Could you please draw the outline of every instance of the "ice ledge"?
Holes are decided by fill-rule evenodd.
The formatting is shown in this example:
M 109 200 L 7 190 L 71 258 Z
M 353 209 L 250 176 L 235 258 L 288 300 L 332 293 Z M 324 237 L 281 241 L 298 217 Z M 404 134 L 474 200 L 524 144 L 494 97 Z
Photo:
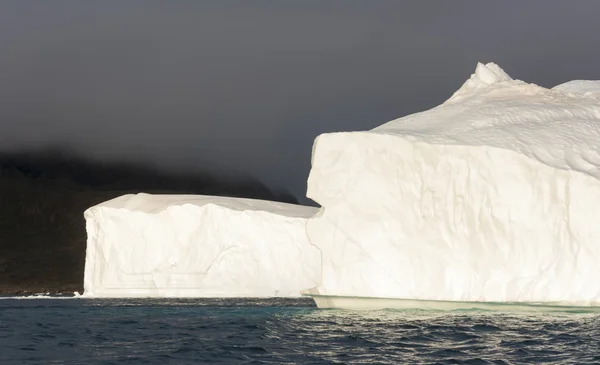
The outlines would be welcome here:
M 369 297 L 334 295 L 321 294 L 318 288 L 312 288 L 301 292 L 302 296 L 311 297 L 319 309 L 371 310 L 398 309 L 402 310 L 411 309 L 439 311 L 454 310 L 483 310 L 529 312 L 553 312 L 600 313 L 600 302 L 592 302 L 588 301 L 578 302 L 553 302 L 541 303 L 519 302 L 487 302 L 465 301 L 425 300 L 393 298 L 377 297 Z

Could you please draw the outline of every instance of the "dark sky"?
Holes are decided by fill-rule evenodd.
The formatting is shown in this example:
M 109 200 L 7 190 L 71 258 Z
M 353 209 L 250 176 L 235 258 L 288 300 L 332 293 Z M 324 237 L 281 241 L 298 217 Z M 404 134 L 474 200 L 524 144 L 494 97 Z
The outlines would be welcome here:
M 147 1 L 10 1 L 0 0 L 0 149 L 40 147 L 47 145 L 71 147 L 90 157 L 151 162 L 165 167 L 203 170 L 208 167 L 255 176 L 272 187 L 286 189 L 300 197 L 304 195 L 313 139 L 322 132 L 370 129 L 389 120 L 435 106 L 451 95 L 472 73 L 477 62 L 496 62 L 514 77 L 549 87 L 571 79 L 600 79 L 600 1 L 529 0 L 501 1 L 245 1 Z

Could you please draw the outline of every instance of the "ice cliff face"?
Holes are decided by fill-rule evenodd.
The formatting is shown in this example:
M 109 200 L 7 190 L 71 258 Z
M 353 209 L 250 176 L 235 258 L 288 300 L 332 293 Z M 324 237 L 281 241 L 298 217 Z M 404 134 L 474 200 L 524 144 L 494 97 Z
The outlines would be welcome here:
M 123 196 L 88 209 L 85 213 L 88 236 L 84 282 L 84 295 L 94 297 L 252 297 L 299 296 L 301 290 L 316 286 L 320 280 L 320 254 L 317 248 L 310 244 L 305 234 L 305 224 L 308 217 L 315 213 L 315 208 L 255 200 L 200 196 L 139 194 Z
M 474 74 L 449 100 L 436 108 L 392 121 L 370 131 L 323 134 L 315 140 L 307 195 L 324 207 L 307 222 L 309 240 L 322 251 L 322 280 L 318 289 L 321 294 L 419 299 L 428 300 L 550 302 L 577 304 L 600 304 L 600 184 L 600 82 L 574 81 L 549 89 L 512 79 L 495 64 L 478 65 Z

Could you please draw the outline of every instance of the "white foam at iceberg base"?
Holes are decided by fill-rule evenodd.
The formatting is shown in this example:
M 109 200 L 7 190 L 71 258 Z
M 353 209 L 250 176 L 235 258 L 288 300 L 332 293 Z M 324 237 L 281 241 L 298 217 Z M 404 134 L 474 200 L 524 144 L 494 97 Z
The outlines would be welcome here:
M 123 196 L 88 209 L 85 213 L 88 240 L 84 280 L 84 297 L 271 297 L 300 296 L 300 291 L 317 285 L 320 280 L 320 253 L 307 239 L 305 231 L 306 218 L 315 213 L 316 208 L 256 200 L 202 196 L 136 194 Z
M 600 96 L 598 82 L 572 82 L 551 90 L 512 79 L 496 64 L 479 64 L 475 73 L 448 101 L 436 108 L 392 121 L 370 131 L 323 134 L 315 140 L 307 196 L 324 206 L 306 225 L 310 241 L 322 250 L 322 282 L 315 290 L 322 295 L 328 295 L 460 301 L 560 303 L 578 305 L 600 305 L 600 204 Z

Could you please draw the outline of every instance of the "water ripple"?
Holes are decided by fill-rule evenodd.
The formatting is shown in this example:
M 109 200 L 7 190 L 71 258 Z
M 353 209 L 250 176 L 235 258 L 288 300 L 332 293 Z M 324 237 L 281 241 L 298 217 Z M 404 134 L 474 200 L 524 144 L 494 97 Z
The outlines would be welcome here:
M 600 362 L 600 316 L 596 314 L 574 313 L 526 313 L 397 311 L 358 312 L 314 309 L 310 302 L 286 299 L 268 300 L 215 299 L 205 300 L 79 300 L 0 300 L 0 364 L 166 364 L 392 364 L 409 363 L 432 364 L 592 364 Z

